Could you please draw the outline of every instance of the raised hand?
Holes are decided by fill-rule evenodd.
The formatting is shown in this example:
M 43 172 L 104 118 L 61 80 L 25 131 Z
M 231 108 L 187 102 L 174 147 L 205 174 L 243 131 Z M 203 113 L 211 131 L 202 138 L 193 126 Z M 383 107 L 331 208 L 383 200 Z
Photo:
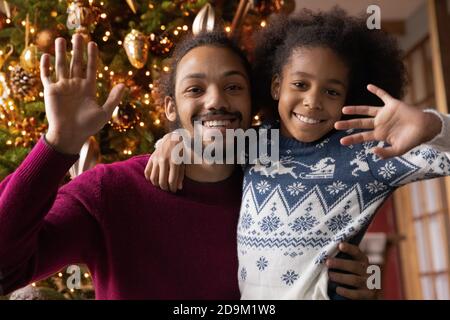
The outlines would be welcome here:
M 335 122 L 335 128 L 339 130 L 356 129 L 369 129 L 369 131 L 353 134 L 345 137 L 341 139 L 341 144 L 346 145 L 356 144 L 368 141 L 384 141 L 391 145 L 384 148 L 376 147 L 372 151 L 381 158 L 386 158 L 403 155 L 408 151 L 417 146 L 433 139 L 441 130 L 442 125 L 440 119 L 436 116 L 409 105 L 392 97 L 385 91 L 373 85 L 368 85 L 367 89 L 378 97 L 386 104 L 382 107 L 364 106 L 347 106 L 343 108 L 342 113 L 350 115 L 360 115 L 369 116 L 372 118 L 362 118 Z
M 72 39 L 73 45 L 73 53 L 70 68 L 67 64 L 66 57 L 66 42 L 63 37 L 55 40 L 56 58 L 55 62 L 56 76 L 56 82 L 52 82 L 50 68 L 50 58 L 48 54 L 42 55 L 40 68 L 41 78 L 44 88 L 44 95 L 46 115 L 48 119 L 49 127 L 46 137 L 47 141 L 59 151 L 64 153 L 77 154 L 89 136 L 96 134 L 109 120 L 115 108 L 120 102 L 124 92 L 125 86 L 121 84 L 116 85 L 111 91 L 103 106 L 99 106 L 96 100 L 96 76 L 98 48 L 94 42 L 88 43 L 87 67 L 85 73 L 83 64 L 84 42 L 82 35 L 75 34 Z

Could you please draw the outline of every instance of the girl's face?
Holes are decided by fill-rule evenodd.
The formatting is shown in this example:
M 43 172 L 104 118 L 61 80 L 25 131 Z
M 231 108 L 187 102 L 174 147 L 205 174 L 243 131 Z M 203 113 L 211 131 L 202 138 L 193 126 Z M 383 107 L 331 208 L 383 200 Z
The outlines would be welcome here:
M 272 95 L 275 100 L 279 100 L 278 109 L 281 121 L 281 132 L 284 136 L 304 142 L 312 142 L 318 140 L 334 128 L 334 123 L 341 118 L 341 110 L 345 101 L 348 88 L 349 69 L 341 59 L 330 49 L 323 47 L 313 47 L 311 48 L 299 48 L 293 51 L 289 61 L 285 65 L 282 71 L 282 76 L 275 75 L 272 82 Z

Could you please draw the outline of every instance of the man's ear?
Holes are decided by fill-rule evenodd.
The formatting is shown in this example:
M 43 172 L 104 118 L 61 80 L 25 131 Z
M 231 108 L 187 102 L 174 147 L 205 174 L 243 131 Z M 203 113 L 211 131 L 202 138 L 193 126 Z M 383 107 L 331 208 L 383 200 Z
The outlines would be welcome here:
M 167 96 L 164 98 L 164 102 L 165 114 L 168 120 L 172 122 L 176 121 L 177 115 L 176 111 L 176 107 L 175 102 L 173 98 L 169 96 Z
M 271 94 L 273 99 L 275 100 L 279 100 L 280 94 L 281 80 L 279 75 L 277 74 L 276 74 L 272 77 L 271 88 Z

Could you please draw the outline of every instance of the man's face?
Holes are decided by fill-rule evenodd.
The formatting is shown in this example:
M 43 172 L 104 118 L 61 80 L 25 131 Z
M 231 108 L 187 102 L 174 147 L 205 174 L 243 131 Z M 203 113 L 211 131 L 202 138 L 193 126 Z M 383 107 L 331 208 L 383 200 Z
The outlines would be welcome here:
M 220 130 L 225 138 L 225 129 L 249 129 L 251 118 L 251 102 L 249 77 L 239 56 L 233 53 L 230 49 L 210 46 L 202 46 L 191 50 L 178 62 L 175 84 L 175 101 L 172 101 L 172 105 L 166 103 L 166 114 L 170 121 L 178 121 L 182 128 L 187 129 L 193 136 L 194 128 L 194 121 L 199 122 L 202 127 L 203 137 L 211 136 L 211 129 Z

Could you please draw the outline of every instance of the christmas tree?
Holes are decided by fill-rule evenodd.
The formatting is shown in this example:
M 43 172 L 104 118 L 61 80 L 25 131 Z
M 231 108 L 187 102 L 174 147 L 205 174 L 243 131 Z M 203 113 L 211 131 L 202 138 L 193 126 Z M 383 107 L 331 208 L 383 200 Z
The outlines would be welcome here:
M 87 141 L 80 154 L 80 160 L 71 170 L 67 180 L 74 177 L 97 163 L 107 163 L 123 160 L 135 155 L 152 152 L 154 141 L 165 133 L 164 111 L 158 91 L 158 79 L 163 72 L 172 72 L 168 66 L 171 52 L 175 44 L 186 34 L 221 28 L 232 37 L 239 38 L 243 47 L 251 50 L 251 35 L 256 29 L 264 27 L 270 14 L 280 11 L 288 13 L 294 9 L 294 1 L 279 0 L 263 1 L 252 0 L 228 1 L 186 0 L 164 1 L 140 0 L 28 0 L 0 1 L 0 181 L 15 170 L 47 128 L 42 88 L 39 76 L 39 59 L 44 52 L 54 56 L 54 39 L 64 36 L 69 44 L 73 33 L 81 33 L 86 41 L 92 40 L 98 44 L 100 53 L 97 75 L 98 99 L 104 101 L 111 88 L 119 82 L 125 83 L 129 90 L 121 104 L 117 106 L 110 121 L 98 134 Z M 81 276 L 81 287 L 69 290 L 67 283 L 72 274 L 63 271 L 44 281 L 34 284 L 31 291 L 16 293 L 15 299 L 34 297 L 57 299 L 71 298 L 75 299 L 90 298 L 94 296 L 89 274 L 85 267 L 77 271 Z M 254 120 L 260 121 L 257 115 Z

